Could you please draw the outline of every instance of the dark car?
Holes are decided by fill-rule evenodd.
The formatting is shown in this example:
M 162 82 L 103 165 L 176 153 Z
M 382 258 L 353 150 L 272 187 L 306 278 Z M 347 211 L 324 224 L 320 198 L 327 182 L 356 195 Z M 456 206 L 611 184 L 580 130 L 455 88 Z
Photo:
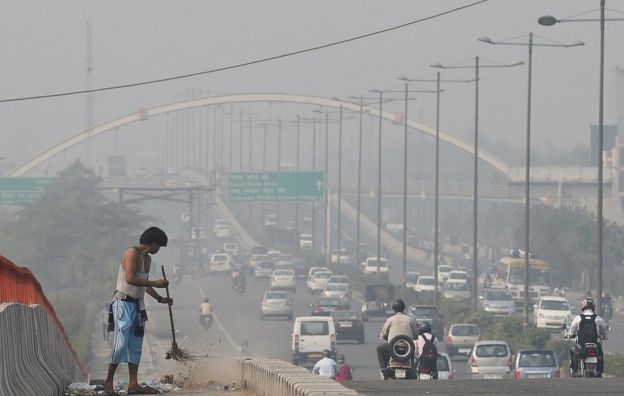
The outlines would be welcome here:
M 414 318 L 420 326 L 425 322 L 429 322 L 432 328 L 432 333 L 440 341 L 444 340 L 444 324 L 443 317 L 435 306 L 431 305 L 418 305 L 414 306 L 411 306 L 408 311 L 408 314 Z
M 336 310 L 340 310 L 344 309 L 343 304 L 341 299 L 337 297 L 318 297 L 309 305 L 310 309 L 310 316 L 329 316 Z
M 259 254 L 266 255 L 269 249 L 263 246 L 256 246 L 251 249 L 250 254 L 251 255 Z
M 363 322 L 360 319 L 356 311 L 344 310 L 335 310 L 331 315 L 333 319 L 338 341 L 339 340 L 354 340 L 361 344 L 365 343 L 365 335 Z
M 295 274 L 297 278 L 303 278 L 303 279 L 307 278 L 309 267 L 305 262 L 304 260 L 297 258 L 292 258 L 292 260 L 291 261 L 294 267 Z
M 365 302 L 362 305 L 362 321 L 368 321 L 370 317 L 385 318 L 393 314 L 392 303 L 395 298 L 395 289 L 394 285 L 387 283 L 370 285 L 365 288 L 364 298 Z

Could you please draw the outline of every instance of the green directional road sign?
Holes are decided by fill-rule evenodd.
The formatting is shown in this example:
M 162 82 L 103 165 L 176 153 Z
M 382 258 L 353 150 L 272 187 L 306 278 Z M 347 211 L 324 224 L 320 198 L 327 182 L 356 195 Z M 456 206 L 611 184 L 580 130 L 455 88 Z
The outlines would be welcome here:
M 24 203 L 33 203 L 39 198 L 52 179 L 48 178 L 0 178 L 0 205 L 14 205 Z
M 304 172 L 237 172 L 229 174 L 229 186 L 228 188 L 230 201 L 318 201 L 324 199 L 324 177 L 323 172 L 302 171 Z

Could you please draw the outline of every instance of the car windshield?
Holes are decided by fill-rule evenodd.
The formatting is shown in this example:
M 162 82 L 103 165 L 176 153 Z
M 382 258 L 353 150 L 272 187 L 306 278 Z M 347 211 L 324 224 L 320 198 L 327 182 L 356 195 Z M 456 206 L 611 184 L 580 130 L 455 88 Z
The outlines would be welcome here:
M 452 327 L 451 331 L 451 335 L 454 336 L 479 336 L 480 332 L 477 326 L 471 325 L 456 325 Z
M 258 267 L 262 269 L 269 269 L 273 268 L 273 263 L 268 261 L 263 261 L 258 264 Z
M 550 300 L 544 300 L 541 304 L 540 308 L 546 310 L 557 310 L 568 311 L 569 309 L 568 303 L 566 301 Z
M 430 277 L 420 277 L 417 282 L 420 285 L 434 285 L 434 279 Z
M 301 336 L 312 336 L 329 335 L 329 326 L 328 321 L 301 321 L 301 330 L 300 332 Z
M 452 283 L 447 283 L 447 289 L 450 290 L 463 291 L 468 290 L 468 286 L 466 283 L 460 282 L 450 282 Z
M 408 273 L 406 277 L 406 281 L 409 282 L 415 283 L 418 280 L 419 274 L 410 274 Z
M 463 272 L 453 272 L 449 274 L 449 279 L 466 280 L 468 279 L 468 277 L 467 273 Z
M 331 276 L 329 280 L 330 283 L 349 283 L 349 278 L 345 276 Z
M 486 300 L 495 301 L 512 301 L 513 299 L 512 295 L 509 291 L 505 291 L 501 290 L 501 291 L 496 290 L 496 291 L 492 290 L 494 291 L 487 291 L 486 294 L 485 298 Z
M 449 368 L 449 363 L 446 357 L 444 356 L 439 355 L 437 359 L 437 371 L 439 372 L 443 372 L 450 371 Z
M 316 300 L 318 301 L 316 305 L 320 306 L 333 307 L 337 307 L 341 305 L 341 303 L 340 299 L 334 298 L 324 298 Z
M 354 311 L 334 311 L 332 315 L 334 319 L 339 320 L 355 320 L 359 319 L 358 313 Z
M 339 291 L 344 292 L 348 290 L 348 286 L 347 284 L 337 283 L 328 283 L 325 289 L 327 291 Z
M 265 299 L 288 299 L 288 294 L 285 292 L 275 291 L 271 291 L 273 292 L 267 292 L 265 295 Z
M 213 256 L 213 260 L 216 261 L 224 261 L 228 260 L 228 258 L 227 254 L 216 254 Z
M 367 266 L 372 267 L 377 267 L 378 265 L 378 263 L 376 259 L 372 259 L 374 260 L 368 260 L 367 262 Z M 387 266 L 387 262 L 385 260 L 381 260 L 379 266 L 380 267 L 385 267 Z
M 277 270 L 272 274 L 275 276 L 293 276 L 293 272 L 288 270 Z
M 448 266 L 442 265 L 438 267 L 438 272 L 441 273 L 447 273 L 453 270 L 454 268 L 452 266 Z
M 556 367 L 556 361 L 553 353 L 548 351 L 537 351 L 535 352 L 524 352 L 520 354 L 518 362 L 518 367 Z
M 508 354 L 508 349 L 506 345 L 496 344 L 486 344 L 477 346 L 476 351 L 476 356 L 484 358 L 497 357 L 506 357 Z
M 412 307 L 411 312 L 414 316 L 419 317 L 434 317 L 438 315 L 438 310 L 434 307 Z
M 318 279 L 329 279 L 332 275 L 332 273 L 330 272 L 318 272 L 313 276 Z

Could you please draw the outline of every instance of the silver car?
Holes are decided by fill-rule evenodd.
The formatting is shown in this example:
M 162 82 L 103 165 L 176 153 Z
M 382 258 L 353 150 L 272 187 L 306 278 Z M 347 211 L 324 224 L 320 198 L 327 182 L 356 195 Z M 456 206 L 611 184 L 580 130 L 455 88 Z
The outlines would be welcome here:
M 464 300 L 470 300 L 472 295 L 469 285 L 465 282 L 452 280 L 448 279 L 444 286 L 444 290 L 443 294 L 444 298 L 461 301 Z
M 467 370 L 470 379 L 480 378 L 481 379 L 506 379 L 511 378 L 513 363 L 511 350 L 505 341 L 477 341 L 474 345 L 469 356 L 467 364 Z
M 516 306 L 511 292 L 506 289 L 486 289 L 483 296 L 480 298 L 484 310 L 497 316 L 510 316 L 514 314 L 516 310 Z
M 290 320 L 293 318 L 293 312 L 292 301 L 288 292 L 284 291 L 266 291 L 261 301 L 260 319 L 263 320 L 268 316 L 285 316 Z

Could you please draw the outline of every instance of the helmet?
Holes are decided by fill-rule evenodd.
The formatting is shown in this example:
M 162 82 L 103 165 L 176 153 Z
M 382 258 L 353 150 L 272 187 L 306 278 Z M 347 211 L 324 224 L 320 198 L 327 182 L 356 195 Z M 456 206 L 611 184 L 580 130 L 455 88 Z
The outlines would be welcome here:
M 392 307 L 393 311 L 396 313 L 400 312 L 404 312 L 406 308 L 405 302 L 401 299 L 397 299 L 393 302 Z
M 341 355 L 338 355 L 337 360 L 339 363 L 343 363 L 345 362 L 345 358 L 343 354 L 339 354 Z
M 592 298 L 586 297 L 582 302 L 581 307 L 581 311 L 583 311 L 587 309 L 595 310 L 595 308 L 594 303 Z
M 429 322 L 424 322 L 419 328 L 418 333 L 419 331 L 419 334 L 431 333 L 432 330 L 431 325 Z
M 209 298 L 207 297 L 205 297 L 203 301 L 205 302 L 203 303 L 208 303 L 209 302 Z
M 326 348 L 323 352 L 323 356 L 326 357 L 331 357 L 331 351 L 327 349 Z

